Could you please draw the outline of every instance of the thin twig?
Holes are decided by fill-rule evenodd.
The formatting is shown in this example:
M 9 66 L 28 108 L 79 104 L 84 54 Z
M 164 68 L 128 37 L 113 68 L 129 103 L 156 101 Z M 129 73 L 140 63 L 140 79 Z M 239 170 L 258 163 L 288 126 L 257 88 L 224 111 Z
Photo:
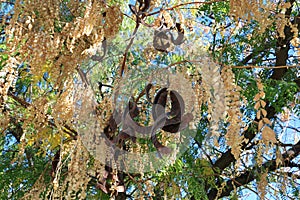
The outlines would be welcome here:
M 123 55 L 123 60 L 122 65 L 120 71 L 120 77 L 122 77 L 124 72 L 125 70 L 126 72 L 126 65 L 127 55 L 130 48 L 133 43 L 134 39 L 140 25 L 140 22 L 138 17 L 137 17 L 135 29 L 134 30 L 129 43 L 127 46 L 125 51 Z
M 214 1 L 204 2 L 188 2 L 180 4 L 178 4 L 172 7 L 164 9 L 162 9 L 158 11 L 151 13 L 146 14 L 145 16 L 151 16 L 159 13 L 163 10 L 173 10 L 179 7 L 186 6 L 186 5 L 199 4 L 207 4 L 207 5 L 219 2 L 229 2 L 226 0 L 212 0 Z
M 295 65 L 287 66 L 289 65 L 281 66 L 255 66 L 251 65 L 245 66 L 230 66 L 224 65 L 227 67 L 240 69 L 244 68 L 248 69 L 246 68 L 256 69 L 254 68 L 270 69 L 288 68 L 294 68 L 299 67 L 299 65 Z M 201 60 L 182 60 L 184 61 L 174 62 L 176 63 L 172 63 L 167 67 L 171 67 L 175 65 L 182 64 L 187 62 L 192 63 L 200 63 L 203 61 Z
M 250 69 L 256 68 L 271 69 L 287 68 L 292 68 L 299 67 L 299 65 L 295 65 L 287 66 L 288 65 L 282 66 L 256 66 L 251 65 L 247 66 L 229 66 L 232 68 L 252 68 Z

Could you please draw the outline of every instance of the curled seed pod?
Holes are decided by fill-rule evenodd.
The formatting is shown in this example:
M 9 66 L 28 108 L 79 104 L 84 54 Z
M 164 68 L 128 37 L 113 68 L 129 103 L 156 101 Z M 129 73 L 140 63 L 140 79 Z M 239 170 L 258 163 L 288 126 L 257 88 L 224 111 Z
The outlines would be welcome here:
M 152 115 L 154 120 L 156 120 L 160 115 L 165 114 L 165 109 L 168 93 L 167 88 L 161 88 L 163 89 L 159 90 L 154 99 L 152 110 Z

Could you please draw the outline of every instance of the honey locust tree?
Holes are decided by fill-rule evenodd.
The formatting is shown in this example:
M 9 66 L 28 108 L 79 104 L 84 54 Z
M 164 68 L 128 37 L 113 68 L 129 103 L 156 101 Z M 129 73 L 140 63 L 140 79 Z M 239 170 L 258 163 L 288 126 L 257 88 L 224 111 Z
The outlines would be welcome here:
M 262 1 L 230 0 L 205 1 L 201 2 L 141 0 L 135 2 L 119 1 L 1 1 L 1 44 L 0 83 L 1 177 L 0 181 L 1 199 L 177 199 L 215 199 L 228 197 L 235 199 L 257 196 L 263 199 L 296 199 L 299 195 L 300 185 L 299 94 L 299 31 L 300 25 L 299 2 L 295 0 Z

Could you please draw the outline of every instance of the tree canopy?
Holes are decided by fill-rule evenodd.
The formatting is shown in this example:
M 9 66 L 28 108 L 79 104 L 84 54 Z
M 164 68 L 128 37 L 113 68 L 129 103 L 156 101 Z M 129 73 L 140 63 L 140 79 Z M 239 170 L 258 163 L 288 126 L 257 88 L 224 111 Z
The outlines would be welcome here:
M 80 1 L 62 0 L 2 0 L 1 4 L 0 77 L 0 164 L 0 199 L 210 199 L 298 199 L 300 195 L 300 70 L 299 66 L 300 46 L 299 32 L 300 28 L 300 2 L 296 0 L 268 0 L 264 1 L 242 0 L 165 1 L 155 0 L 122 1 L 116 0 L 84 0 Z

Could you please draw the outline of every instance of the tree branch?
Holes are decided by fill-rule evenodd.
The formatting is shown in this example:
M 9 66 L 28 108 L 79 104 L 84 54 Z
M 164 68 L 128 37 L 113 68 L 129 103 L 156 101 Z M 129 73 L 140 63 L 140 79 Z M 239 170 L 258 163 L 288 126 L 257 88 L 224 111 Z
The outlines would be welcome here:
M 224 197 L 225 196 L 229 196 L 234 187 L 237 187 L 245 185 L 253 181 L 258 178 L 259 175 L 264 169 L 268 169 L 269 172 L 272 171 L 279 169 L 279 168 L 276 163 L 276 159 L 271 160 L 265 163 L 259 168 L 252 169 L 245 172 L 232 180 L 226 181 L 226 185 L 218 198 Z M 299 164 L 296 164 L 292 162 L 291 161 L 299 155 L 300 155 L 300 142 L 296 143 L 298 144 L 292 146 L 292 148 L 291 148 L 283 154 L 282 153 L 283 162 L 282 167 L 299 167 Z M 217 189 L 212 189 L 208 194 L 208 198 L 211 200 L 215 199 L 217 194 Z
M 276 57 L 276 61 L 275 65 L 278 66 L 282 66 L 287 64 L 288 54 L 289 49 L 290 51 L 290 42 L 293 37 L 293 33 L 290 27 L 286 25 L 284 29 L 284 32 L 285 38 L 279 37 L 276 44 L 276 49 L 277 49 L 275 53 Z M 280 80 L 287 71 L 287 69 L 285 68 L 282 68 L 278 69 L 274 69 L 273 73 L 271 77 L 272 79 L 276 80 Z M 285 13 L 285 16 L 289 18 L 293 9 L 293 5 L 292 7 L 288 8 Z M 295 0 L 291 0 L 290 3 L 292 6 L 294 2 L 295 2 Z M 300 28 L 298 23 L 298 30 Z
M 288 52 L 290 48 L 290 42 L 292 38 L 293 34 L 290 27 L 285 26 L 284 33 L 285 31 L 285 38 L 279 38 L 277 42 L 277 49 L 280 49 L 276 53 L 276 66 L 286 66 L 288 57 Z M 228 196 L 234 188 L 234 182 L 240 183 L 240 185 L 235 184 L 235 186 L 239 186 L 244 185 L 252 181 L 256 178 L 256 175 L 250 170 L 239 176 L 233 181 L 227 181 L 223 191 L 220 197 Z M 234 157 L 231 153 L 231 148 L 229 150 L 222 154 L 220 158 L 216 161 L 213 167 L 219 170 L 220 173 L 226 168 L 230 166 L 234 162 L 236 161 Z M 274 69 L 271 79 L 280 80 L 284 75 L 287 71 L 287 68 L 278 67 Z M 245 139 L 248 139 L 248 143 L 243 142 L 241 145 L 241 149 L 244 150 L 247 146 L 253 139 L 255 135 L 254 131 L 250 131 L 249 129 L 244 132 Z M 277 169 L 276 160 L 273 160 L 268 162 L 263 165 L 264 168 L 268 167 L 271 172 Z M 268 114 L 267 118 L 274 118 L 275 114 L 275 109 L 272 107 L 267 107 L 266 110 Z M 209 199 L 214 199 L 217 195 L 218 191 L 215 189 L 211 189 L 208 195 Z M 295 154 L 293 155 L 299 154 L 300 150 L 300 145 L 295 145 Z M 290 16 L 292 9 L 292 5 L 286 12 L 286 16 Z M 253 125 L 259 121 L 257 119 L 252 122 Z M 296 0 L 291 0 L 291 6 Z M 289 159 L 287 163 L 285 160 L 285 164 L 290 164 Z M 220 187 L 220 182 L 216 184 Z M 283 155 L 284 157 L 288 155 Z M 299 30 L 299 23 L 298 28 Z

